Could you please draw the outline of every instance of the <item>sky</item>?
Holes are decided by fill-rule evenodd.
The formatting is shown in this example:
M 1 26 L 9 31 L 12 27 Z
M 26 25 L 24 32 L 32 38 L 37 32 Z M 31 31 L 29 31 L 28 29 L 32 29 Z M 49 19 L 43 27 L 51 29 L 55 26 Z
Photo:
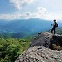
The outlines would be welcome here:
M 23 19 L 36 18 L 44 19 L 49 20 L 57 19 L 58 20 L 62 20 L 62 6 L 61 8 L 62 4 L 62 0 L 0 0 L 0 19 L 6 19 L 10 20 L 19 19 Z

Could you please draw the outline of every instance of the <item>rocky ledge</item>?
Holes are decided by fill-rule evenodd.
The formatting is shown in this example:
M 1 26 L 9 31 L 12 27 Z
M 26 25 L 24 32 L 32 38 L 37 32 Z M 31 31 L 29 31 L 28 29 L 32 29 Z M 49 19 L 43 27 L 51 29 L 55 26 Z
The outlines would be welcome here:
M 26 51 L 22 53 L 23 54 L 19 56 L 15 62 L 62 62 L 62 36 L 60 35 L 56 35 L 58 34 L 54 35 L 48 32 L 44 32 L 46 33 L 37 33 L 39 34 L 35 37 L 34 37 L 30 46 Z

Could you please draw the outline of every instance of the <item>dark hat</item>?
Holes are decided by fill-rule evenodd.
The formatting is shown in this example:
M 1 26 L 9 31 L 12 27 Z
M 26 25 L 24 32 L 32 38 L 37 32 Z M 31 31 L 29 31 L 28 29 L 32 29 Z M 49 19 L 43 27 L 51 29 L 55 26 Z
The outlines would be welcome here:
M 52 20 L 55 21 L 56 21 L 56 19 Z

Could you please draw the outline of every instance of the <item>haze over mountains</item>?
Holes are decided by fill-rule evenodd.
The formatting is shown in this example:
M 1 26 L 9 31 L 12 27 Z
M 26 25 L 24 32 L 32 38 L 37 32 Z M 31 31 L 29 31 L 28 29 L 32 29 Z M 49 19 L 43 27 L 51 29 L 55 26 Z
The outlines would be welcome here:
M 45 31 L 49 29 L 50 29 L 51 26 L 51 22 L 49 21 L 39 19 L 35 18 L 30 18 L 32 19 L 26 19 L 16 20 L 10 21 L 0 20 L 0 33 L 3 32 L 26 32 L 33 33 L 34 32 Z
M 29 34 L 34 34 L 34 33 L 47 31 L 51 29 L 51 26 L 52 22 L 47 20 L 40 19 L 36 18 L 32 18 L 28 19 L 20 19 L 8 21 L 9 20 L 1 20 L 0 18 L 0 33 L 16 33 Z M 60 24 L 59 26 L 61 27 L 62 25 Z

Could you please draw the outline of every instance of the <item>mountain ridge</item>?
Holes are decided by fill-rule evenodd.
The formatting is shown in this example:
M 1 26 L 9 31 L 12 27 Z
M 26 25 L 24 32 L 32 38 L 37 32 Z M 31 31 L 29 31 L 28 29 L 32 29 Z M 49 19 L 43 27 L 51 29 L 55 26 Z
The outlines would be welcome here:
M 0 26 L 0 33 L 1 31 L 4 32 L 4 31 L 7 32 L 22 32 L 20 31 L 33 33 L 35 32 L 44 31 L 50 29 L 51 25 L 50 27 L 51 23 L 51 21 L 47 21 L 45 20 L 34 18 L 30 18 L 32 19 L 25 19 L 17 20 L 9 21 L 5 21 L 5 23 L 3 22 L 1 22 L 2 26 L 2 29 Z M 49 23 L 49 27 L 48 25 Z M 45 25 L 46 25 L 46 26 L 45 27 Z M 47 27 L 48 27 L 48 28 L 47 29 Z

